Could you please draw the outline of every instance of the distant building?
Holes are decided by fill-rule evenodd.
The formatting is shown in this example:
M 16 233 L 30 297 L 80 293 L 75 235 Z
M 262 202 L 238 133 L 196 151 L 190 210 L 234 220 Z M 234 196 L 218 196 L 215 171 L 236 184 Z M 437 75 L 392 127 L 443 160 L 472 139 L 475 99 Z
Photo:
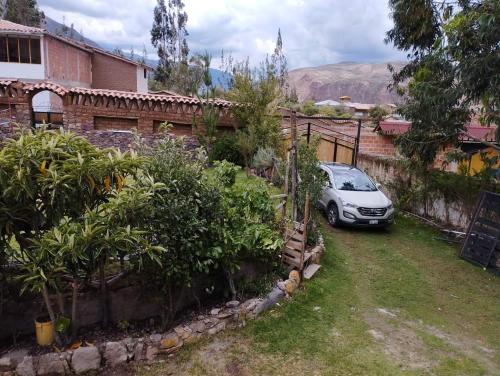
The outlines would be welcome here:
M 26 26 L 0 19 L 0 78 L 17 79 L 26 82 L 35 82 L 50 81 L 68 87 L 77 87 L 99 89 L 105 89 L 143 93 L 148 93 L 147 78 L 149 68 L 145 65 L 110 53 L 83 43 L 55 35 L 44 29 Z M 60 98 L 49 91 L 37 93 L 33 100 L 33 108 L 39 110 L 49 110 L 61 107 Z
M 318 106 L 339 106 L 340 104 L 340 102 L 332 100 L 323 100 L 325 101 L 316 102 L 315 105 Z

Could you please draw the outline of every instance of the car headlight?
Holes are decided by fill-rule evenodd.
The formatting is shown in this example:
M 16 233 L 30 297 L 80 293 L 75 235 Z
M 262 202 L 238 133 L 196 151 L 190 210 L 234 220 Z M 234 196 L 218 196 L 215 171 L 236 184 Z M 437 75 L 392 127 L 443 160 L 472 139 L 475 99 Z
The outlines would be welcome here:
M 392 202 L 388 205 L 387 210 L 390 210 L 394 208 L 394 206 Z
M 342 200 L 342 203 L 344 207 L 351 208 L 358 208 L 358 205 Z

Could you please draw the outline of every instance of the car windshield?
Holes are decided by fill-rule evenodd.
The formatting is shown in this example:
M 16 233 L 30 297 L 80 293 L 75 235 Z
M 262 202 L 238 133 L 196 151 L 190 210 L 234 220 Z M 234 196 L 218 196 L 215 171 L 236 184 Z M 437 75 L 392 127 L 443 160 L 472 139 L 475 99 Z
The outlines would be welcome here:
M 367 176 L 367 175 L 360 171 L 355 169 L 348 170 L 334 170 L 333 173 L 334 182 L 337 189 L 347 191 L 375 191 L 378 189 Z

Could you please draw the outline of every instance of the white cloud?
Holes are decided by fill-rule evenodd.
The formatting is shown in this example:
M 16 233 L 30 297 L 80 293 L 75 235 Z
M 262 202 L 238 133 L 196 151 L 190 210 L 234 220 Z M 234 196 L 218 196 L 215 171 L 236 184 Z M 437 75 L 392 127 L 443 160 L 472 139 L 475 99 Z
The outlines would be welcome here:
M 371 61 L 375 62 L 404 59 L 403 54 L 384 44 L 383 39 L 391 24 L 386 0 L 325 0 L 185 0 L 188 17 L 189 44 L 192 52 L 210 51 L 216 58 L 222 49 L 231 53 L 237 60 L 249 56 L 251 64 L 255 64 L 273 51 L 278 29 L 281 28 L 285 52 L 292 68 L 333 63 L 343 61 Z M 78 2 L 70 0 L 39 0 L 39 4 L 46 14 L 60 22 L 65 15 L 67 25 L 74 23 L 76 31 L 82 29 L 85 36 L 106 47 L 119 47 L 127 51 L 132 45 L 136 51 L 141 51 L 144 43 L 153 56 L 154 51 L 150 43 L 150 31 L 155 0 L 82 0 Z

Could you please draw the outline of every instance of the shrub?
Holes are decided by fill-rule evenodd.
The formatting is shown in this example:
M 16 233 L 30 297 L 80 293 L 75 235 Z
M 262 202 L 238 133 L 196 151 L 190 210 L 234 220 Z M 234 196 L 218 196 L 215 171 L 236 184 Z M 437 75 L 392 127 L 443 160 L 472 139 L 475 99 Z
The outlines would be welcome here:
M 216 140 L 212 146 L 212 149 L 209 158 L 210 162 L 226 160 L 227 161 L 240 166 L 244 166 L 244 160 L 239 148 L 238 143 L 238 139 L 236 134 L 232 134 L 226 133 L 221 137 L 216 139 Z

